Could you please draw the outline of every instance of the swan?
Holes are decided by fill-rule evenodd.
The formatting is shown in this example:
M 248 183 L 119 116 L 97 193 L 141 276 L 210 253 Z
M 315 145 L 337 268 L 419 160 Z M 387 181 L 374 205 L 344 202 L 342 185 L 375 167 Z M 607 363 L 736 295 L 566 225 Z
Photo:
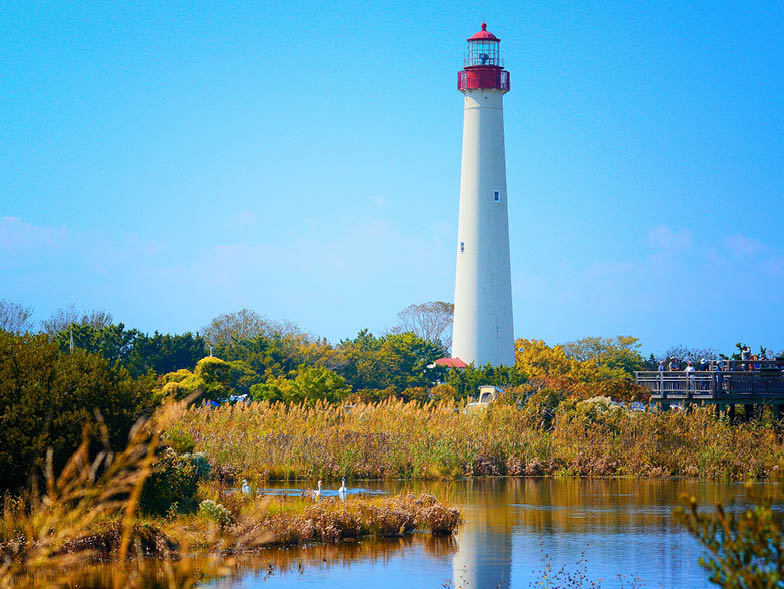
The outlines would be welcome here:
M 339 487 L 338 492 L 340 495 L 344 495 L 347 493 L 347 489 L 345 485 L 345 478 L 342 478 L 342 484 L 340 488 Z
M 250 496 L 252 494 L 251 489 L 246 479 L 243 479 L 242 483 L 241 492 L 246 495 Z
M 322 491 L 322 482 L 320 479 L 318 482 L 318 488 L 319 489 L 310 491 L 310 495 L 312 499 L 316 500 L 320 499 Z

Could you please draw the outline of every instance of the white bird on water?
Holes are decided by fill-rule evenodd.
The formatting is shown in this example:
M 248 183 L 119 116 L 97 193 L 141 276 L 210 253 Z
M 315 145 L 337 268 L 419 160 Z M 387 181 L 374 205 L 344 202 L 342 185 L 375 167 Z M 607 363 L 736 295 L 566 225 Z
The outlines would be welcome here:
M 322 491 L 322 481 L 318 479 L 318 489 L 316 490 L 312 490 L 310 493 L 312 499 L 316 500 L 320 499 Z
M 342 484 L 340 488 L 338 490 L 339 495 L 344 495 L 347 493 L 347 489 L 345 483 L 345 478 L 342 478 Z
M 243 479 L 242 483 L 241 492 L 246 495 L 250 496 L 252 493 L 251 494 L 251 489 L 246 479 Z

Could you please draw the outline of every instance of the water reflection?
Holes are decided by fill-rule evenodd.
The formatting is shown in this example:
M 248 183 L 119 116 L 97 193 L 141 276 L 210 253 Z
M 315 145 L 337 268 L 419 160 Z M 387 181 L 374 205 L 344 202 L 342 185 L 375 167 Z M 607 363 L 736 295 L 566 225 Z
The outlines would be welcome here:
M 682 493 L 694 497 L 706 508 L 718 502 L 743 506 L 748 504 L 743 484 L 720 484 L 671 480 L 489 479 L 437 483 L 384 482 L 364 484 L 371 492 L 429 492 L 460 507 L 465 520 L 456 538 L 434 538 L 422 533 L 408 538 L 335 544 L 283 550 L 276 549 L 238 557 L 231 576 L 210 584 L 221 588 L 292 587 L 303 582 L 316 586 L 367 587 L 440 587 L 448 578 L 454 587 L 526 587 L 538 584 L 546 557 L 551 560 L 553 570 L 574 571 L 582 557 L 587 578 L 602 581 L 602 587 L 621 586 L 618 574 L 623 575 L 626 587 L 635 576 L 643 580 L 646 587 L 708 587 L 707 575 L 697 562 L 700 546 L 672 521 L 671 513 Z M 762 485 L 763 494 L 781 501 L 779 485 Z
M 454 541 L 454 553 L 427 554 L 415 539 L 410 546 L 384 561 L 380 571 L 378 562 L 356 561 L 337 576 L 316 573 L 309 578 L 315 583 L 339 582 L 346 587 L 361 587 L 367 582 L 366 571 L 373 570 L 373 585 L 379 587 L 398 587 L 416 569 L 418 579 L 417 586 L 438 586 L 448 577 L 456 587 L 527 587 L 540 579 L 547 559 L 555 570 L 575 571 L 582 559 L 585 573 L 590 580 L 602 580 L 602 587 L 628 586 L 635 577 L 644 581 L 646 586 L 709 586 L 706 574 L 697 561 L 701 553 L 698 544 L 672 520 L 671 514 L 681 495 L 693 496 L 707 508 L 716 503 L 747 505 L 743 484 L 720 484 L 673 480 L 587 479 L 487 479 L 441 483 L 379 483 L 368 487 L 389 492 L 431 492 L 461 508 L 465 521 Z M 777 497 L 780 491 L 778 485 L 766 485 L 761 488 L 770 496 Z M 283 579 L 274 586 L 289 586 Z M 254 587 L 245 579 L 242 587 Z

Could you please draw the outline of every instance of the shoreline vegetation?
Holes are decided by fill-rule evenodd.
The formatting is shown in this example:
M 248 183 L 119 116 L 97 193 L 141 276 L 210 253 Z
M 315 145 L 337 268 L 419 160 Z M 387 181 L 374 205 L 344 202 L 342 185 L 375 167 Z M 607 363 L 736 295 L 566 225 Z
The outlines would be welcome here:
M 126 448 L 115 454 L 110 450 L 105 425 L 101 430 L 107 444 L 91 461 L 89 427 L 84 428 L 84 440 L 57 477 L 52 472 L 52 452 L 48 452 L 44 488 L 16 496 L 4 495 L 0 523 L 0 587 L 66 585 L 81 565 L 107 558 L 119 564 L 112 571 L 114 587 L 134 586 L 147 556 L 179 561 L 168 569 L 173 586 L 189 586 L 198 580 L 227 574 L 231 555 L 248 553 L 269 547 L 405 536 L 419 531 L 437 535 L 452 535 L 460 522 L 460 512 L 427 494 L 367 497 L 350 495 L 343 502 L 336 497 L 312 498 L 261 495 L 230 488 L 224 483 L 210 479 L 203 455 L 176 452 L 161 434 L 181 417 L 190 400 L 166 404 L 149 418 L 138 422 L 133 429 Z M 193 570 L 182 556 L 203 557 L 198 570 Z
M 465 412 L 465 404 L 387 401 L 349 406 L 322 404 L 311 406 L 264 402 L 207 407 L 190 406 L 165 434 L 176 439 L 184 439 L 209 456 L 214 468 L 228 478 L 241 476 L 253 481 L 308 479 L 443 479 L 473 476 L 599 476 L 662 477 L 677 476 L 710 480 L 780 480 L 784 471 L 784 438 L 775 422 L 762 420 L 737 425 L 716 417 L 710 407 L 651 414 L 612 404 L 606 396 L 583 400 L 565 399 L 545 389 L 529 397 L 522 408 L 509 404 L 496 404 L 479 411 Z

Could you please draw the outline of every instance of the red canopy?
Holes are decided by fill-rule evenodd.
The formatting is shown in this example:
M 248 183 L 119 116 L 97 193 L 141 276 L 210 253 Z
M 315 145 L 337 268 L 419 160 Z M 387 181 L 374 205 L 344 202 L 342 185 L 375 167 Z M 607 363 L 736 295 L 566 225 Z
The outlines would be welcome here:
M 446 357 L 435 360 L 435 364 L 441 366 L 445 366 L 455 368 L 467 368 L 468 366 L 467 364 L 458 358 L 450 358 Z

